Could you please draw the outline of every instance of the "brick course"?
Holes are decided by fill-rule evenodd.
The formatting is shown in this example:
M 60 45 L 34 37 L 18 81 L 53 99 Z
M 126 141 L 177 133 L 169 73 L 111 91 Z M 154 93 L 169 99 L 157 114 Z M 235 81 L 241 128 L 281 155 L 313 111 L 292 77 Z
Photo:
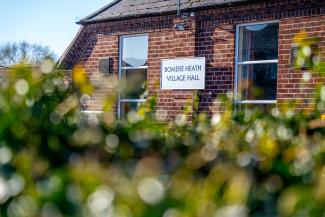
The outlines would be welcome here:
M 235 40 L 237 24 L 275 20 L 279 20 L 279 55 L 277 87 L 277 99 L 279 105 L 284 105 L 294 99 L 298 108 L 309 110 L 313 105 L 313 92 L 315 85 L 325 83 L 325 76 L 319 73 L 313 73 L 310 80 L 301 85 L 303 72 L 293 69 L 291 62 L 291 46 L 295 35 L 304 29 L 310 37 L 318 36 L 322 41 L 318 45 L 323 56 L 325 56 L 325 2 L 312 0 L 291 0 L 277 1 L 273 0 L 234 6 L 209 9 L 196 12 L 195 16 L 185 20 L 174 15 L 169 15 L 105 22 L 85 25 L 80 34 L 63 61 L 63 65 L 69 68 L 78 63 L 83 65 L 92 81 L 101 85 L 92 98 L 87 109 L 102 110 L 101 100 L 112 91 L 111 79 L 118 76 L 119 50 L 119 37 L 125 35 L 147 33 L 149 38 L 148 65 L 148 88 L 150 96 L 157 96 L 157 115 L 173 118 L 182 111 L 187 104 L 193 104 L 194 97 L 197 93 L 200 100 L 198 112 L 205 112 L 212 113 L 222 111 L 218 98 L 229 91 L 234 91 L 235 67 Z M 206 57 L 206 89 L 198 91 L 184 90 L 160 90 L 160 63 L 162 59 L 181 57 L 196 57 Z M 101 75 L 98 71 L 99 58 L 108 57 L 113 58 L 113 76 Z M 176 31 L 174 25 L 181 22 L 187 22 L 190 27 L 187 31 Z

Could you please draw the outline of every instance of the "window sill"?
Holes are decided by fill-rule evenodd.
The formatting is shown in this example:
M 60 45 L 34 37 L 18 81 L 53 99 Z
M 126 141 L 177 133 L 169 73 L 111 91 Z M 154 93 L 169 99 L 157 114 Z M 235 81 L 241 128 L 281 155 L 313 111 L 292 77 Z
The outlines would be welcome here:
M 235 100 L 235 103 L 238 104 L 276 104 L 277 102 L 277 100 L 246 100 L 238 101 L 240 100 Z

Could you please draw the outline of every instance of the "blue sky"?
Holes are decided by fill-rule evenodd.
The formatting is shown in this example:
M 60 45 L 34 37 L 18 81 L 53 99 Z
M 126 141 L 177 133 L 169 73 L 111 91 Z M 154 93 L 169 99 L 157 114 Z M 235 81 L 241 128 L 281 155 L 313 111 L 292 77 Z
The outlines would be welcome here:
M 110 0 L 0 0 L 0 6 L 1 10 L 0 15 L 0 47 L 7 42 L 11 42 L 25 40 L 32 43 L 39 43 L 46 46 L 49 46 L 51 50 L 55 52 L 58 58 L 61 55 L 72 40 L 80 27 L 75 22 L 82 18 L 99 9 L 112 1 Z

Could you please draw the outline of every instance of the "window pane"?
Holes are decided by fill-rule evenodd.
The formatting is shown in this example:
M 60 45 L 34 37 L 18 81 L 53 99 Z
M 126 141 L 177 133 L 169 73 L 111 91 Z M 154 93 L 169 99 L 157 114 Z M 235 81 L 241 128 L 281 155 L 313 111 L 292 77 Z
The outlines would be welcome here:
M 243 26 L 239 28 L 239 49 L 238 58 L 239 62 L 247 61 L 266 60 L 278 59 L 278 23 L 271 23 L 269 24 L 262 24 Z
M 128 37 L 122 38 L 122 59 L 121 66 L 124 67 L 132 67 L 145 66 L 147 65 L 148 51 L 148 36 L 135 36 L 133 37 Z
M 147 69 L 131 69 L 129 70 L 121 70 L 121 78 L 125 84 L 125 88 L 122 93 L 121 96 L 122 99 L 137 99 L 144 98 L 140 96 L 145 92 L 146 88 L 147 73 Z
M 137 111 L 139 107 L 140 107 L 142 103 L 140 102 L 120 102 L 120 115 L 121 119 L 125 119 L 127 114 L 131 111 Z
M 276 100 L 277 78 L 277 64 L 253 64 L 249 65 L 238 65 L 238 93 L 240 94 L 239 99 L 242 100 Z

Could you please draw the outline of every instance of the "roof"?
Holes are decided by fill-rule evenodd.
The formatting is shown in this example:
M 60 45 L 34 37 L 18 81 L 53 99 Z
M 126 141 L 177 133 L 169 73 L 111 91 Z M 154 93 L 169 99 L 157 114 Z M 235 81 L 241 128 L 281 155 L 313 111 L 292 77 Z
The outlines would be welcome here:
M 84 27 L 82 26 L 83 27 L 79 28 L 79 30 L 73 39 L 70 43 L 69 45 L 61 56 L 58 61 L 58 64 L 60 67 L 67 56 L 69 52 L 73 46 L 74 45 L 81 34 L 82 31 Z
M 177 11 L 178 0 L 115 0 L 99 10 L 80 20 L 77 24 L 83 24 L 92 23 L 110 20 L 117 20 L 138 17 L 150 16 L 155 15 L 173 13 Z M 181 0 L 181 11 L 197 10 L 210 7 L 230 5 L 243 2 L 247 2 L 250 0 Z

